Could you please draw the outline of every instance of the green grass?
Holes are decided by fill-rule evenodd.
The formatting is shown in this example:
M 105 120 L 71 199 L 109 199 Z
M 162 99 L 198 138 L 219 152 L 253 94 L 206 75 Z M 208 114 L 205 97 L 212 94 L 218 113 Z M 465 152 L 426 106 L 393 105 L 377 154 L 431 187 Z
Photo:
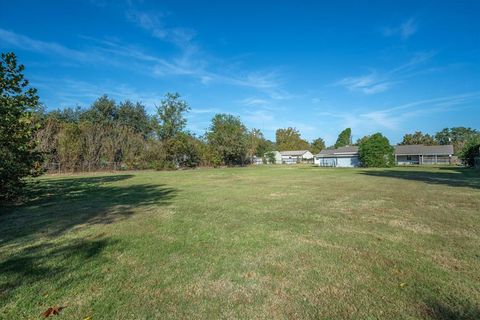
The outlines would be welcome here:
M 480 175 L 478 171 L 449 168 L 400 168 L 385 170 L 345 169 L 325 169 L 308 166 L 249 167 L 166 172 L 138 172 L 48 176 L 41 178 L 31 191 L 33 200 L 21 206 L 2 209 L 0 216 L 0 319 L 38 319 L 49 306 L 67 306 L 55 319 L 141 319 L 288 318 L 347 319 L 480 319 Z

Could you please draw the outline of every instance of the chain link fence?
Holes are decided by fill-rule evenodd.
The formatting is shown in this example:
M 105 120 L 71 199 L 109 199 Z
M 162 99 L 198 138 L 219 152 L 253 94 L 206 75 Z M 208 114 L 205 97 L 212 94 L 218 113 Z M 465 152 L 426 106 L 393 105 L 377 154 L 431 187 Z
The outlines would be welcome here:
M 44 165 L 44 168 L 47 173 L 63 173 L 86 172 L 113 171 L 128 170 L 134 170 L 138 168 L 133 167 L 121 162 L 105 162 L 98 164 L 93 165 L 88 163 L 74 164 L 69 165 L 58 162 L 51 162 Z

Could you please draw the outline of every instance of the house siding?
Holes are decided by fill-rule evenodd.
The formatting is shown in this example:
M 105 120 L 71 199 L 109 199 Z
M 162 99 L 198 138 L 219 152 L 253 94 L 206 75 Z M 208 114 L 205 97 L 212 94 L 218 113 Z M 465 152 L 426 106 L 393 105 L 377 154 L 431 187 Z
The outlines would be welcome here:
M 314 163 L 317 165 L 324 167 L 339 167 L 348 168 L 359 167 L 360 165 L 360 161 L 358 156 L 354 155 L 350 156 L 344 156 L 316 157 Z

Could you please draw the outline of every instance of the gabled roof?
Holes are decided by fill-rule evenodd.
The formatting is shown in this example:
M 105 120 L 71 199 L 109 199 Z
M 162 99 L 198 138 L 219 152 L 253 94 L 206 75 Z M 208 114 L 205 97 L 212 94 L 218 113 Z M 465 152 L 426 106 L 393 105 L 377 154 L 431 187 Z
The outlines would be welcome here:
M 292 151 L 280 151 L 280 154 L 283 156 L 301 156 L 310 151 L 306 150 L 294 150 Z
M 453 145 L 437 145 L 433 146 L 417 145 L 396 145 L 395 148 L 395 154 L 398 155 L 453 155 L 454 151 L 453 149 Z
M 321 157 L 330 156 L 345 156 L 358 155 L 358 146 L 344 146 L 346 147 L 342 147 L 335 149 L 326 149 L 319 151 L 321 152 L 315 156 L 317 156 Z

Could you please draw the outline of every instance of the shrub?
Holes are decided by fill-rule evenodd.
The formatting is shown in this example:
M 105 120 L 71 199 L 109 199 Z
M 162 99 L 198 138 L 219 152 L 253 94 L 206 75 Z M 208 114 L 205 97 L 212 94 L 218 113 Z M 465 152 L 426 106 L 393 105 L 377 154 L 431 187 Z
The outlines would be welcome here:
M 390 167 L 394 165 L 394 148 L 390 145 L 389 140 L 380 133 L 376 133 L 362 140 L 359 146 L 359 154 L 362 166 L 367 167 Z
M 460 157 L 466 166 L 473 167 L 475 164 L 475 158 L 480 156 L 480 135 L 477 135 L 472 137 L 468 140 L 467 141 L 464 146 L 460 152 Z

